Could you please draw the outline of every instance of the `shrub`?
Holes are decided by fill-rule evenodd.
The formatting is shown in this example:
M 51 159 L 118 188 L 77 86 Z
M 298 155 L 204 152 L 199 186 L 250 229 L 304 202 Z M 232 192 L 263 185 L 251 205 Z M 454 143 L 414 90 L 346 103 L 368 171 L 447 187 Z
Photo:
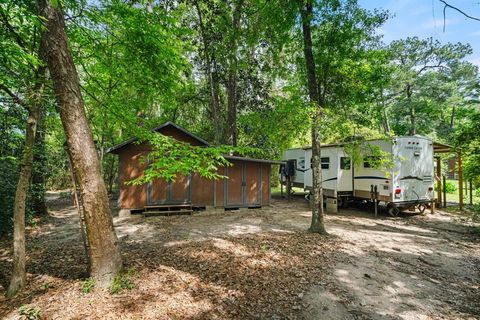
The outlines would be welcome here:
M 457 191 L 458 187 L 453 183 L 449 181 L 447 181 L 445 185 L 446 193 L 455 193 L 453 192 Z
M 31 307 L 26 305 L 22 305 L 19 309 L 19 313 L 20 317 L 21 320 L 36 320 L 41 319 L 41 311 L 39 308 Z

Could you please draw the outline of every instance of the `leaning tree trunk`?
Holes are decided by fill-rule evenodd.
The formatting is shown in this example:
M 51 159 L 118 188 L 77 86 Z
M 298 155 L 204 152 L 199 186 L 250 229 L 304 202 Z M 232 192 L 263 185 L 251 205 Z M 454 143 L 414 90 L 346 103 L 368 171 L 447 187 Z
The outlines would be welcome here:
M 25 219 L 26 199 L 31 177 L 33 164 L 35 141 L 37 126 L 39 120 L 44 86 L 45 81 L 44 77 L 46 68 L 41 65 L 36 72 L 36 81 L 31 95 L 28 99 L 24 106 L 28 109 L 28 115 L 25 138 L 25 142 L 21 165 L 20 172 L 15 195 L 13 216 L 14 222 L 13 262 L 13 271 L 9 286 L 6 293 L 6 297 L 12 297 L 24 289 L 26 282 L 26 268 L 25 245 Z
M 304 54 L 306 65 L 309 96 L 310 102 L 314 107 L 312 119 L 311 135 L 312 143 L 312 174 L 313 182 L 312 219 L 309 231 L 317 233 L 327 234 L 324 224 L 323 197 L 322 182 L 322 175 L 320 162 L 321 152 L 321 142 L 320 127 L 322 111 L 322 107 L 320 101 L 320 96 L 318 91 L 312 43 L 311 30 L 311 21 L 313 14 L 313 4 L 311 0 L 308 0 L 306 4 L 301 0 L 301 9 L 302 26 L 304 45 Z
M 114 228 L 106 188 L 101 173 L 101 168 L 90 128 L 88 124 L 84 108 L 84 102 L 81 94 L 79 80 L 68 43 L 68 39 L 65 30 L 64 19 L 60 3 L 53 7 L 51 0 L 38 0 L 37 3 L 40 16 L 44 17 L 46 28 L 45 46 L 47 63 L 53 83 L 55 93 L 61 119 L 67 140 L 67 144 L 72 158 L 74 173 L 78 182 L 84 206 L 85 222 L 90 252 L 89 256 L 90 274 L 100 287 L 107 287 L 112 279 L 121 269 L 122 263 L 118 240 Z

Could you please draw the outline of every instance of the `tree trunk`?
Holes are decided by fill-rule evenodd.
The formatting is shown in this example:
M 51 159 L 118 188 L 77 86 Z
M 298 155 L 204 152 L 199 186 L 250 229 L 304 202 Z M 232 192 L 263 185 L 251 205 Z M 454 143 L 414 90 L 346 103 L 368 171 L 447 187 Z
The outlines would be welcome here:
M 406 89 L 407 96 L 407 100 L 409 105 L 410 117 L 411 126 L 409 134 L 411 135 L 415 135 L 416 133 L 416 119 L 415 108 L 412 102 L 411 95 L 412 97 L 412 88 L 410 84 L 407 84 L 407 91 Z
M 45 200 L 45 170 L 46 164 L 45 135 L 45 108 L 40 107 L 35 140 L 32 177 L 31 186 L 31 194 L 32 208 L 37 216 L 43 216 L 47 214 L 47 208 Z M 44 74 L 40 76 L 44 79 L 46 69 L 44 67 Z
M 384 133 L 388 135 L 390 132 L 391 131 L 390 128 L 389 120 L 388 119 L 387 108 L 385 104 L 384 91 L 383 86 L 380 93 L 381 104 L 382 112 L 382 124 L 384 132 Z
M 314 61 L 311 31 L 311 22 L 313 10 L 313 5 L 311 0 L 309 0 L 305 3 L 301 0 L 301 12 L 304 47 L 304 55 L 306 64 L 308 88 L 310 103 L 314 106 L 314 110 L 312 120 L 311 136 L 312 142 L 312 176 L 313 181 L 312 214 L 312 219 L 309 231 L 317 233 L 327 234 L 324 224 L 323 195 L 322 182 L 322 174 L 320 162 L 321 152 L 321 141 L 320 128 L 322 112 L 322 107 L 318 90 L 316 75 L 315 61 Z
M 67 141 L 67 145 L 72 158 L 74 174 L 78 182 L 84 207 L 86 230 L 88 236 L 90 275 L 96 280 L 96 284 L 101 287 L 107 287 L 115 275 L 120 271 L 122 264 L 118 240 L 115 232 L 105 184 L 102 178 L 100 162 L 98 157 L 90 128 L 88 124 L 84 108 L 84 102 L 81 94 L 78 75 L 74 65 L 65 30 L 64 19 L 60 3 L 54 7 L 50 0 L 37 0 L 39 15 L 45 19 L 46 29 L 45 45 L 46 53 L 46 59 L 52 80 L 61 119 Z
M 456 111 L 456 108 L 454 104 L 452 107 L 452 109 L 450 119 L 450 128 L 449 128 L 451 131 L 452 133 L 454 128 L 454 123 Z
M 13 265 L 13 270 L 12 275 L 8 289 L 6 293 L 6 297 L 12 297 L 24 289 L 26 282 L 26 267 L 25 244 L 25 214 L 27 193 L 30 182 L 33 164 L 37 125 L 39 120 L 44 86 L 45 81 L 44 77 L 46 68 L 42 65 L 36 72 L 35 84 L 32 93 L 27 102 L 28 111 L 29 115 L 27 121 L 24 150 L 21 163 L 20 172 L 15 195 L 13 216 L 14 222 Z
M 228 95 L 227 104 L 227 140 L 230 145 L 237 146 L 237 73 L 238 63 L 237 59 L 238 39 L 237 40 L 240 24 L 240 20 L 243 1 L 241 0 L 234 5 L 232 16 L 232 36 L 230 41 L 229 50 L 230 51 L 227 86 L 227 97 Z
M 205 68 L 207 77 L 208 79 L 210 95 L 210 100 L 213 126 L 214 130 L 214 144 L 218 145 L 222 142 L 223 130 L 223 125 L 222 121 L 218 90 L 219 88 L 218 81 L 218 77 L 216 76 L 216 72 L 213 61 L 215 59 L 213 54 L 210 50 L 210 44 L 208 39 L 205 33 L 202 14 L 198 1 L 194 2 L 199 20 L 200 31 L 202 39 L 204 50 L 206 68 Z

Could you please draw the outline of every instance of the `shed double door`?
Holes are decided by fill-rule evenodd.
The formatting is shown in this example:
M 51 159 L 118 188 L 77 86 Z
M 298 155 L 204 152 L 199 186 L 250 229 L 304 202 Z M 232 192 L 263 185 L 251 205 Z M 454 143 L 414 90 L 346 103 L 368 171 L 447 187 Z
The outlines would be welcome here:
M 226 168 L 226 175 L 229 179 L 225 179 L 225 207 L 255 207 L 261 205 L 262 185 L 261 186 L 262 176 L 261 178 L 262 170 L 262 164 L 246 162 L 233 162 L 233 166 Z
M 156 179 L 149 183 L 147 189 L 147 199 L 148 205 L 167 204 L 187 204 L 191 203 L 191 175 L 187 176 L 178 176 L 174 182 L 168 183 L 162 179 Z

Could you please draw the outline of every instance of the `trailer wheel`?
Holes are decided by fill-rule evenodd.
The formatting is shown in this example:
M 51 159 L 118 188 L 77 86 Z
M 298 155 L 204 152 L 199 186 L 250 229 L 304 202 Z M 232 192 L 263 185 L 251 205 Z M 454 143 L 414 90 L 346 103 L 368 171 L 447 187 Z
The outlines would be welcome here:
M 419 204 L 417 207 L 418 211 L 419 209 L 420 214 L 423 214 L 425 211 L 427 206 L 424 204 Z
M 338 197 L 337 200 L 337 207 L 342 208 L 347 208 L 348 204 L 347 197 Z
M 400 209 L 398 207 L 394 206 L 390 206 L 389 210 L 388 208 L 388 212 L 392 217 L 396 217 L 400 212 Z

